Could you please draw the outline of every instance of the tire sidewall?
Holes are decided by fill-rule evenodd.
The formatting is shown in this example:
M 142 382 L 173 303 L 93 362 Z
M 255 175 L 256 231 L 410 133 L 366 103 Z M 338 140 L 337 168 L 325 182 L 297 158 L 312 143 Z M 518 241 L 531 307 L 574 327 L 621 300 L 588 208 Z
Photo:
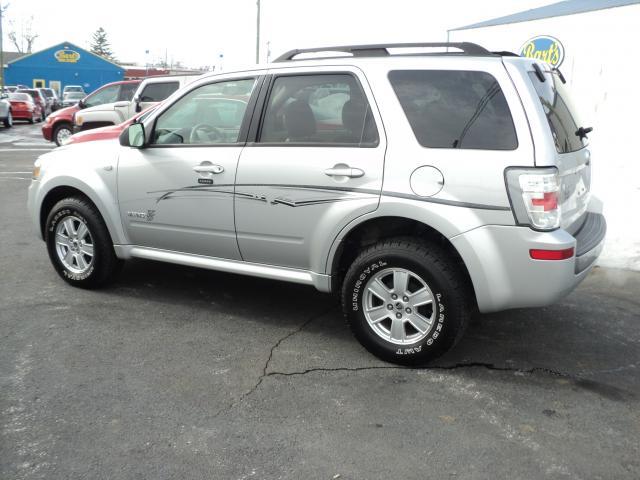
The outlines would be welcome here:
M 97 226 L 91 217 L 85 210 L 82 205 L 73 205 L 71 201 L 65 202 L 63 201 L 52 210 L 47 218 L 45 238 L 49 255 L 54 267 L 61 277 L 69 283 L 76 284 L 91 283 L 97 272 L 100 268 L 100 264 L 102 260 L 100 253 L 101 249 L 98 244 L 101 240 L 97 234 L 98 230 Z M 56 250 L 55 237 L 56 228 L 63 220 L 70 216 L 75 216 L 86 224 L 89 230 L 94 246 L 94 255 L 92 264 L 87 272 L 79 273 L 72 272 L 66 268 L 59 258 Z
M 53 132 L 53 139 L 57 146 L 62 146 L 62 143 L 59 142 L 58 137 L 59 132 L 64 129 L 68 130 L 71 134 L 73 133 L 71 128 L 65 124 L 63 124 L 56 127 L 55 128 Z
M 459 330 L 459 322 L 455 313 L 456 307 L 451 288 L 435 263 L 423 258 L 419 259 L 404 251 L 389 250 L 385 252 L 377 252 L 362 259 L 348 274 L 343 287 L 343 307 L 354 334 L 363 345 L 374 354 L 388 361 L 406 364 L 420 364 L 438 356 L 453 345 Z M 406 269 L 416 274 L 425 281 L 433 293 L 435 314 L 434 322 L 427 336 L 413 344 L 397 345 L 384 340 L 369 326 L 363 311 L 363 303 L 367 282 L 379 271 L 393 267 Z

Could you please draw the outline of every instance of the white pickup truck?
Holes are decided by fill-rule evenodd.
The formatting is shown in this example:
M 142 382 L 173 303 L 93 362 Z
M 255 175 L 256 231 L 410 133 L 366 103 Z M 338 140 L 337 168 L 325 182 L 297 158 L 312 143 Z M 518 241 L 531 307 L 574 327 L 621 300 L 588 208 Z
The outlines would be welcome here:
M 121 101 L 99 105 L 78 111 L 74 116 L 73 120 L 74 132 L 82 131 L 107 126 L 120 124 L 132 117 L 137 113 L 164 100 L 179 89 L 197 79 L 199 75 L 191 75 L 187 76 L 172 76 L 152 77 L 142 80 L 131 101 Z

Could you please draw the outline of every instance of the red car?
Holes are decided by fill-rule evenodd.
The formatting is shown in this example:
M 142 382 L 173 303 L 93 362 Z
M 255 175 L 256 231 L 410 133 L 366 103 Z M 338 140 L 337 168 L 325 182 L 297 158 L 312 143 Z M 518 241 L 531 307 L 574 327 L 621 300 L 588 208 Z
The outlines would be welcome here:
M 53 141 L 59 146 L 73 134 L 73 129 L 72 118 L 75 113 L 83 108 L 125 100 L 131 100 L 141 80 L 129 80 L 109 83 L 91 93 L 74 106 L 63 108 L 54 112 L 46 118 L 46 120 L 42 127 L 42 133 L 44 138 L 48 141 Z
M 48 109 L 47 102 L 42 93 L 37 89 L 19 89 L 14 93 L 24 93 L 30 95 L 34 103 L 40 108 L 38 109 L 39 115 L 37 121 L 44 121 L 48 113 Z
M 118 138 L 121 132 L 128 126 L 138 120 L 144 120 L 145 117 L 158 107 L 156 104 L 122 123 L 117 125 L 111 125 L 104 127 L 79 132 L 69 137 L 64 143 L 64 145 L 99 140 L 105 140 Z
M 43 112 L 40 106 L 34 102 L 32 97 L 27 93 L 10 93 L 8 99 L 11 104 L 11 113 L 14 120 L 26 120 L 32 123 L 42 118 Z

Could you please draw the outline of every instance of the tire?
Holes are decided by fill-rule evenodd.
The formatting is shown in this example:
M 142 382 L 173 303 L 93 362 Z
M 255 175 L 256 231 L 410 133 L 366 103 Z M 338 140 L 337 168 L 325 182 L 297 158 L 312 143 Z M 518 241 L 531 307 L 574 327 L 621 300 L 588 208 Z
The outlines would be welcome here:
M 67 138 L 73 134 L 73 132 L 70 125 L 66 123 L 62 123 L 54 128 L 52 136 L 54 141 L 57 146 L 61 146 L 63 140 Z M 66 135 L 65 132 L 69 132 Z
M 445 250 L 433 244 L 422 244 L 412 239 L 397 238 L 382 241 L 366 249 L 354 260 L 345 277 L 342 287 L 342 306 L 347 322 L 355 336 L 366 349 L 381 359 L 390 362 L 405 365 L 423 365 L 443 354 L 455 345 L 462 336 L 473 310 L 472 298 L 464 276 L 455 262 Z M 399 288 L 404 282 L 405 288 Z
M 28 123 L 30 124 L 34 124 L 35 120 L 35 117 L 32 115 L 30 119 L 28 119 Z
M 7 128 L 11 128 L 13 125 L 13 120 L 11 112 L 9 110 L 8 115 L 4 120 L 4 127 Z
M 91 289 L 104 285 L 114 280 L 124 263 L 116 257 L 108 230 L 99 212 L 89 201 L 83 198 L 71 197 L 57 202 L 49 213 L 46 221 L 45 232 L 45 239 L 50 260 L 58 274 L 68 283 L 77 287 Z M 87 229 L 87 233 L 83 234 L 82 224 Z

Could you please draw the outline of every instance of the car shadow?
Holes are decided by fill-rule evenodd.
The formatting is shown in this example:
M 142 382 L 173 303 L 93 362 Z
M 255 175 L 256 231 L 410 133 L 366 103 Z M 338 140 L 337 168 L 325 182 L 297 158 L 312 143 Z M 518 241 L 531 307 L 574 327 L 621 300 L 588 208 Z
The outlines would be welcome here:
M 640 374 L 637 367 L 640 356 L 637 306 L 609 296 L 605 290 L 600 291 L 592 285 L 587 288 L 580 288 L 562 301 L 549 307 L 512 310 L 493 314 L 475 315 L 461 340 L 455 348 L 426 368 L 447 369 L 476 366 L 525 374 L 540 374 L 570 380 L 579 386 L 615 399 L 621 392 L 640 393 Z M 336 296 L 319 292 L 308 286 L 149 261 L 136 260 L 128 262 L 119 280 L 104 293 L 141 298 L 151 302 L 168 303 L 198 309 L 211 309 L 217 314 L 245 318 L 280 327 L 299 328 L 302 323 L 317 319 L 305 326 L 306 342 L 333 340 L 337 349 L 351 348 L 361 357 L 354 360 L 371 365 L 371 355 L 359 348 L 345 324 Z M 302 357 L 305 353 L 302 348 L 298 354 Z

